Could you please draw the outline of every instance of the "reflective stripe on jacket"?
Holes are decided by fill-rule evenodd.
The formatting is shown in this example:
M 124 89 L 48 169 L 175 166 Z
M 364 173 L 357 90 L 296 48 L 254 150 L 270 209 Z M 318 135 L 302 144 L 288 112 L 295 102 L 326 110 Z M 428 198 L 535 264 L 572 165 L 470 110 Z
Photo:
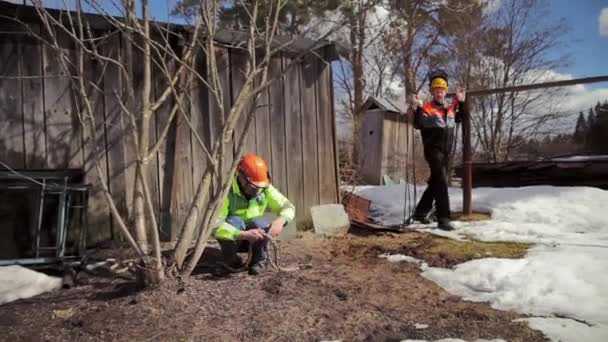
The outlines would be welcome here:
M 447 152 L 451 149 L 451 145 L 454 134 L 455 123 L 461 121 L 460 105 L 456 100 L 451 104 L 440 104 L 434 101 L 427 102 L 417 109 L 415 115 L 415 128 L 420 129 L 424 145 L 430 147 L 435 147 Z

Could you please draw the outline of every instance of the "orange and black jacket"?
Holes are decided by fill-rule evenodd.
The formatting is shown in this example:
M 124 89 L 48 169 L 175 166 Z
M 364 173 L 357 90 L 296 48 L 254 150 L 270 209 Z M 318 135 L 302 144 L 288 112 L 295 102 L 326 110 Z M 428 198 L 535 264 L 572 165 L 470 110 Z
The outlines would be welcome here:
M 462 114 L 465 103 L 458 103 L 455 98 L 451 104 L 447 100 L 445 104 L 440 104 L 434 101 L 424 103 L 422 107 L 418 107 L 415 113 L 414 126 L 421 131 L 423 143 L 425 147 L 433 147 L 438 148 L 445 152 L 450 151 L 455 132 L 455 123 L 462 121 Z

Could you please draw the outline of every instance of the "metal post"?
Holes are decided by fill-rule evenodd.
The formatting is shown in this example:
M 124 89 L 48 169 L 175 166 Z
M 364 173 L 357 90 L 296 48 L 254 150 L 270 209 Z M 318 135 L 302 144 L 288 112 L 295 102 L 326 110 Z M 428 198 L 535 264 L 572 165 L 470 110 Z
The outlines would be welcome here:
M 64 252 L 66 229 L 66 217 L 67 187 L 67 176 L 64 180 L 64 185 L 60 193 L 58 208 L 57 227 L 56 256 L 60 258 L 64 257 Z
M 42 222 L 44 206 L 44 197 L 46 189 L 45 190 L 46 184 L 46 179 L 43 177 L 40 193 L 38 212 L 36 231 L 35 242 L 35 249 L 34 253 L 36 258 L 40 257 L 39 253 L 40 249 L 40 238 Z
M 470 114 L 467 110 L 463 118 L 462 126 L 463 134 L 463 180 L 463 215 L 468 215 L 472 214 L 472 156 L 470 127 Z M 537 89 L 542 89 L 592 83 L 603 82 L 608 81 L 608 74 L 602 76 L 590 77 L 578 79 L 555 81 L 533 84 L 522 85 L 499 88 L 467 91 L 467 97 L 488 95 L 507 92 L 512 92 L 525 91 Z M 451 92 L 448 96 L 455 96 Z
M 89 189 L 86 185 L 81 193 L 82 198 L 81 201 L 82 205 L 80 218 L 80 231 L 78 251 L 78 256 L 84 256 L 86 248 L 86 241 L 88 222 L 88 205 Z
M 462 126 L 463 148 L 462 162 L 463 164 L 463 176 L 462 180 L 463 192 L 463 215 L 471 215 L 472 213 L 472 155 L 470 131 L 470 114 L 467 109 L 463 114 Z

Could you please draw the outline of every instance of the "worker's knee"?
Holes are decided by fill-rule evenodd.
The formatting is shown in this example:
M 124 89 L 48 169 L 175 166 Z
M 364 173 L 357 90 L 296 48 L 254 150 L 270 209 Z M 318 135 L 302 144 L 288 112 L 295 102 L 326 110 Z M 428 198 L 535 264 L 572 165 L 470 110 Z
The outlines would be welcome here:
M 244 221 L 241 217 L 237 216 L 231 216 L 227 218 L 226 217 L 226 222 L 236 228 L 242 231 L 245 230 L 246 226 L 245 222 Z
M 258 217 L 260 218 L 253 219 L 249 224 L 247 228 L 248 229 L 259 229 L 268 230 L 272 222 L 268 218 L 264 217 Z

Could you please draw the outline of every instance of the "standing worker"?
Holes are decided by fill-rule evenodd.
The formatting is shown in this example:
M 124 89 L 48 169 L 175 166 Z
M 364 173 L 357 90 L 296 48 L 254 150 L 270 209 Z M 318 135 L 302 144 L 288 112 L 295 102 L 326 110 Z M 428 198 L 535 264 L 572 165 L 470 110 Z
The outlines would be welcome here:
M 225 263 L 231 268 L 238 269 L 243 266 L 242 260 L 238 257 L 237 252 L 247 250 L 251 246 L 251 259 L 249 267 L 249 274 L 256 275 L 264 271 L 268 256 L 267 249 L 268 239 L 277 237 L 281 232 L 284 226 L 294 219 L 295 213 L 295 206 L 270 183 L 270 175 L 266 162 L 260 157 L 254 154 L 247 154 L 240 160 L 237 171 L 229 191 L 218 214 L 218 224 L 214 231 L 214 236 L 220 244 Z M 267 209 L 279 216 L 272 221 L 267 219 L 264 215 Z
M 435 202 L 439 230 L 453 230 L 454 226 L 450 223 L 450 208 L 448 190 L 448 163 L 455 133 L 455 123 L 462 121 L 462 115 L 466 115 L 465 90 L 459 86 L 456 92 L 456 96 L 451 103 L 447 103 L 446 98 L 448 87 L 448 74 L 442 70 L 436 70 L 429 73 L 429 78 L 432 100 L 423 104 L 417 95 L 408 95 L 408 102 L 411 108 L 415 109 L 414 128 L 421 130 L 425 158 L 430 168 L 431 175 L 426 188 L 414 212 L 414 220 L 426 224 L 430 223 L 428 216 Z

